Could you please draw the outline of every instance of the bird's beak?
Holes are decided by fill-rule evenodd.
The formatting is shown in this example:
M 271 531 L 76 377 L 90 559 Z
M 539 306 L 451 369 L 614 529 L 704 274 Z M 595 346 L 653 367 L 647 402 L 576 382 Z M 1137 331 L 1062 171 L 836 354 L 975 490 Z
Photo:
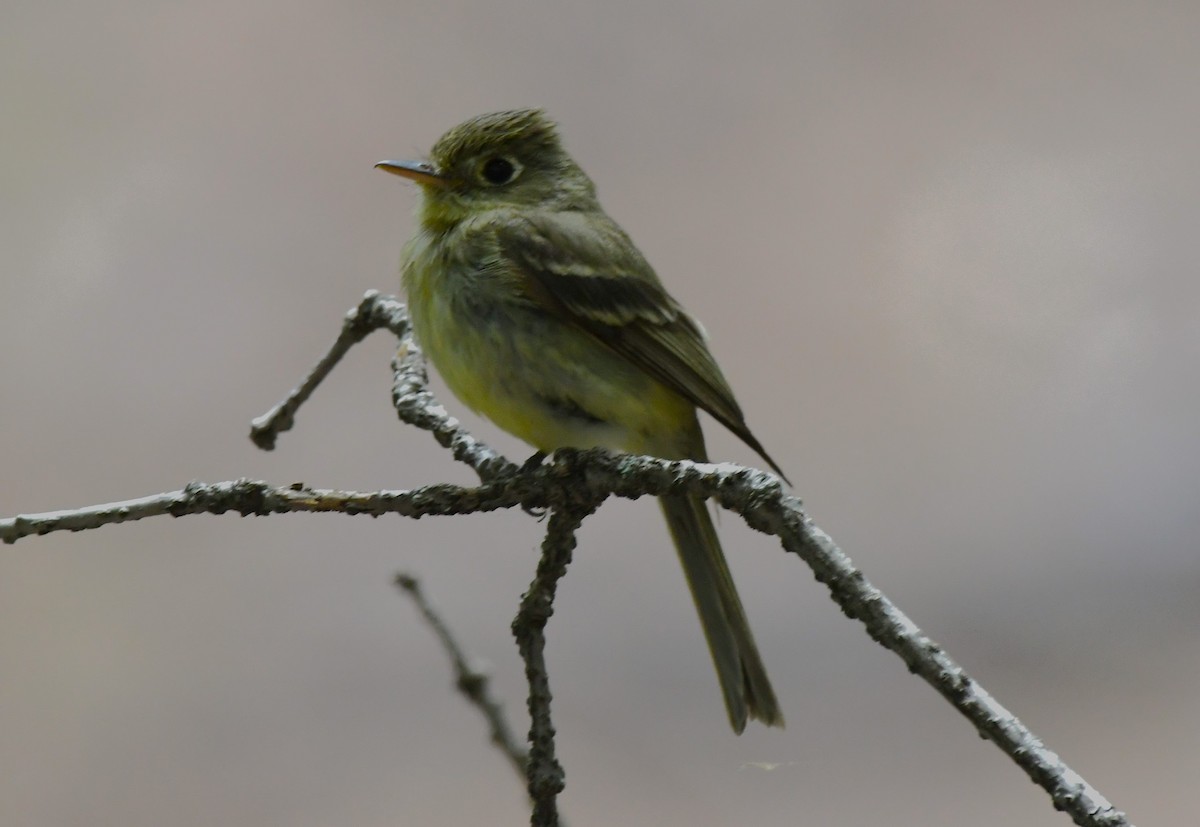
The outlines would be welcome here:
M 449 186 L 449 179 L 439 173 L 434 166 L 426 162 L 388 160 L 377 163 L 375 167 L 384 171 L 407 178 L 423 185 L 444 188 Z

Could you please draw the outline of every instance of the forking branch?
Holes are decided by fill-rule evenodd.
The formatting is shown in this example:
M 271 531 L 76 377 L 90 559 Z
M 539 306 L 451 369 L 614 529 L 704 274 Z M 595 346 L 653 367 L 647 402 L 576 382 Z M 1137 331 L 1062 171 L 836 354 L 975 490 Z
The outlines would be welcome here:
M 279 434 L 293 427 L 296 411 L 351 347 L 374 331 L 385 327 L 401 341 L 394 363 L 393 401 L 401 421 L 428 431 L 459 460 L 476 470 L 480 486 L 432 485 L 405 491 L 341 492 L 242 480 L 209 485 L 195 482 L 178 491 L 106 505 L 0 519 L 0 540 L 10 544 L 23 537 L 63 530 L 78 531 L 152 516 L 236 512 L 244 515 L 307 511 L 410 516 L 470 513 L 515 507 L 550 510 L 542 561 L 513 625 L 529 683 L 530 751 L 526 769 L 535 825 L 557 825 L 556 798 L 565 777 L 555 755 L 548 674 L 542 656 L 544 627 L 552 613 L 555 587 L 567 567 L 580 523 L 611 495 L 628 498 L 684 492 L 711 498 L 742 517 L 751 528 L 778 537 L 784 549 L 801 557 L 847 616 L 859 620 L 872 638 L 899 656 L 912 672 L 930 684 L 971 722 L 981 736 L 992 741 L 1050 795 L 1053 805 L 1084 827 L 1117 827 L 1131 822 L 974 680 L 867 579 L 805 512 L 799 499 L 787 495 L 776 476 L 743 467 L 610 454 L 600 450 L 556 452 L 552 460 L 537 466 L 517 466 L 469 434 L 429 393 L 423 357 L 412 338 L 404 304 L 371 290 L 347 316 L 335 344 L 285 400 L 254 421 L 251 436 L 257 445 L 270 451 Z

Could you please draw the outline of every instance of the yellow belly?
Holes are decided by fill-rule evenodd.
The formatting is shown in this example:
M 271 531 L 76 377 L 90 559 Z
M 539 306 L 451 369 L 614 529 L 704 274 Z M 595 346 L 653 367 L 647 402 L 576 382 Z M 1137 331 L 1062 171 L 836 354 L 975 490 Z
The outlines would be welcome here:
M 566 447 L 624 450 L 678 458 L 695 455 L 699 432 L 693 406 L 577 326 L 497 293 L 497 284 L 468 271 L 458 275 L 435 257 L 431 247 L 415 241 L 405 269 L 405 286 L 417 338 L 451 391 L 466 405 L 539 450 L 547 452 Z

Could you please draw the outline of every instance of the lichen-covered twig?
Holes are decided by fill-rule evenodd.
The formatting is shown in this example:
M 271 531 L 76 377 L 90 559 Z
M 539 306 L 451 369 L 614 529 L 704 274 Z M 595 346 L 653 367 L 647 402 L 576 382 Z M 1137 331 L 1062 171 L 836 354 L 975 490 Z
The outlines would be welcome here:
M 335 346 L 288 398 L 254 423 L 255 443 L 270 448 L 277 434 L 289 428 L 300 405 L 350 347 L 373 330 L 386 327 L 402 339 L 395 363 L 394 403 L 402 420 L 432 432 L 439 442 L 476 470 L 483 484 L 477 487 L 434 485 L 408 491 L 386 491 L 367 494 L 275 486 L 245 480 L 208 485 L 193 482 L 180 491 L 72 511 L 20 516 L 0 521 L 0 540 L 10 543 L 25 536 L 59 530 L 80 530 L 158 515 L 236 512 L 243 515 L 309 511 L 410 516 L 469 513 L 516 506 L 552 511 L 538 573 L 514 625 L 530 681 L 531 736 L 530 791 L 535 801 L 535 824 L 555 824 L 554 798 L 562 787 L 562 771 L 554 755 L 548 683 L 542 658 L 544 624 L 551 614 L 554 586 L 565 570 L 579 523 L 609 495 L 633 498 L 685 492 L 717 499 L 723 507 L 739 513 L 751 527 L 779 537 L 784 548 L 802 557 L 847 615 L 862 622 L 871 637 L 900 656 L 913 672 L 929 683 L 1049 794 L 1054 805 L 1083 827 L 1124 827 L 1129 821 L 987 692 L 869 581 L 805 512 L 800 501 L 786 494 L 778 477 L 741 467 L 608 454 L 603 451 L 559 451 L 549 463 L 518 467 L 469 435 L 428 392 L 423 364 L 411 338 L 402 304 L 371 292 L 347 318 Z
M 558 582 L 565 574 L 576 545 L 576 531 L 584 519 L 591 514 L 602 500 L 602 496 L 570 507 L 556 508 L 551 514 L 534 580 L 523 598 L 512 628 L 525 668 L 528 687 L 528 705 L 531 721 L 529 740 L 528 790 L 533 803 L 532 826 L 537 827 L 554 827 L 558 826 L 557 797 L 565 785 L 565 773 L 555 754 L 555 731 L 551 714 L 552 697 L 544 654 L 546 625 L 551 616 Z
M 296 412 L 351 347 L 376 330 L 387 329 L 397 337 L 399 345 L 393 364 L 393 402 L 401 421 L 432 433 L 439 444 L 449 449 L 456 460 L 466 463 L 476 470 L 482 480 L 490 480 L 513 473 L 518 467 L 468 433 L 437 401 L 428 389 L 428 377 L 422 353 L 413 339 L 406 307 L 399 300 L 372 290 L 367 292 L 359 304 L 345 315 L 341 331 L 327 352 L 283 401 L 252 421 L 251 440 L 263 450 L 273 450 L 279 434 L 293 427 Z

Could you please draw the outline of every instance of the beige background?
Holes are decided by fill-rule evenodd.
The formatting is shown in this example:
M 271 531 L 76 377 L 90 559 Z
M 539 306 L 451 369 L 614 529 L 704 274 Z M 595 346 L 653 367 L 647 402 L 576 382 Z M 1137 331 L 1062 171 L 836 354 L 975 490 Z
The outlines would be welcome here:
M 1080 772 L 1144 825 L 1191 823 L 1200 764 L 1199 491 L 1200 280 L 1197 276 L 1200 14 L 1195 4 L 918 2 L 598 3 L 7 3 L 0 12 L 0 514 L 63 508 L 241 476 L 364 489 L 472 479 L 422 434 L 398 426 L 388 404 L 390 343 L 381 335 L 352 354 L 272 455 L 251 447 L 246 425 L 301 376 L 366 288 L 395 289 L 398 248 L 411 231 L 412 188 L 371 168 L 376 159 L 419 154 L 448 126 L 485 110 L 542 104 L 560 121 L 569 146 L 675 294 L 701 318 L 754 426 L 822 524 L 881 587 Z M 507 625 L 531 573 L 540 527 L 521 513 L 414 522 L 321 516 L 163 519 L 0 547 L 0 823 L 7 825 L 271 825 L 522 824 L 522 790 L 486 742 L 482 724 L 452 691 L 443 653 L 388 582 L 398 568 L 416 572 L 523 725 L 522 677 Z M 800 564 L 726 516 L 722 532 L 790 727 L 732 737 L 685 588 L 652 503 L 612 503 L 587 524 L 549 636 L 571 824 L 1066 825 L 1044 794 L 836 608 Z M 714 457 L 753 462 L 750 452 L 709 427 Z M 479 434 L 520 459 L 528 450 L 469 417 Z

